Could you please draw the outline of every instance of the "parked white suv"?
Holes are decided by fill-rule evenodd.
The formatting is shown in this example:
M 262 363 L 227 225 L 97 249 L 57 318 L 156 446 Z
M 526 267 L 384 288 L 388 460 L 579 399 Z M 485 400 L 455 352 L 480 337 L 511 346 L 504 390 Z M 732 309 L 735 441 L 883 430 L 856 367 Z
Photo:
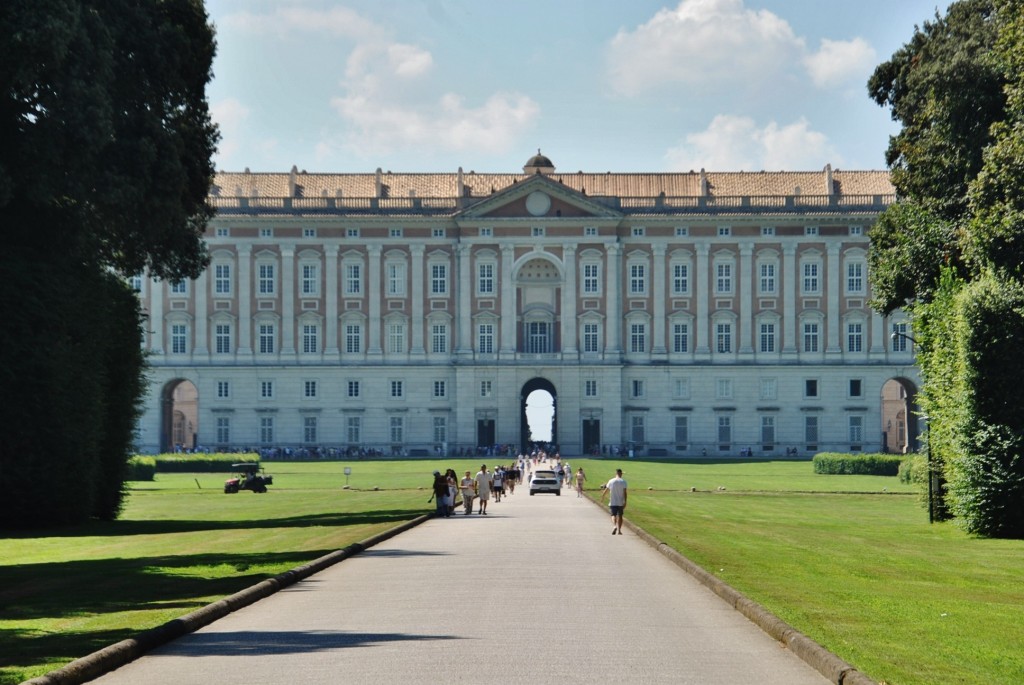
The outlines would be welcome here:
M 539 492 L 552 492 L 558 496 L 561 494 L 561 487 L 557 475 L 554 471 L 546 470 L 534 471 L 531 477 L 529 487 L 531 496 Z

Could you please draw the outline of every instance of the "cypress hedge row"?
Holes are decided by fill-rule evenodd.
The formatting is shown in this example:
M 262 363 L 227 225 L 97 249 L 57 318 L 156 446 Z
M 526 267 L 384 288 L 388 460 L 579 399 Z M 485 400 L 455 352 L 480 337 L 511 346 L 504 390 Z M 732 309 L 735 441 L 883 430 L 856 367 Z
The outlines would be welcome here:
M 815 474 L 842 475 L 868 475 L 891 476 L 897 475 L 901 464 L 906 457 L 899 455 L 872 453 L 860 454 L 838 453 L 818 453 L 812 459 Z

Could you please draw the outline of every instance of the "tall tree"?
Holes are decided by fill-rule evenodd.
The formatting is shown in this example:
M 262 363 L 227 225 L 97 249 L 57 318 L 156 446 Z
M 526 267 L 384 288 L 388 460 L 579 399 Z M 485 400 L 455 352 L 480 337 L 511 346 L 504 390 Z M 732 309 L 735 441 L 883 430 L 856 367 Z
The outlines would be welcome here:
M 125 338 L 137 347 L 141 314 L 125 300 L 124 284 L 110 280 L 146 271 L 163 279 L 195 278 L 209 262 L 202 234 L 212 211 L 206 200 L 214 170 L 211 160 L 218 138 L 205 98 L 216 43 L 202 0 L 5 0 L 0 6 L 0 232 L 5 244 L 5 266 L 18 277 L 0 282 L 0 296 L 5 321 L 0 397 L 22 398 L 17 410 L 0 414 L 0 522 L 20 525 L 75 520 L 92 514 L 110 518 L 119 511 L 123 465 L 143 384 L 142 355 L 124 354 Z

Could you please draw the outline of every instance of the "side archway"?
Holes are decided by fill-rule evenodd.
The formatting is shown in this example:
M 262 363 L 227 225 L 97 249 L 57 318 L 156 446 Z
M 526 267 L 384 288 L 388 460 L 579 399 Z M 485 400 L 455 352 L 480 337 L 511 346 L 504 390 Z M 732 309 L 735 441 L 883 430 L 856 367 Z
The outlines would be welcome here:
M 885 452 L 900 454 L 916 451 L 918 447 L 918 439 L 920 434 L 919 417 L 919 410 L 916 403 L 917 388 L 913 382 L 905 378 L 891 378 L 883 384 L 881 392 L 881 444 Z
M 186 379 L 176 379 L 166 383 L 161 394 L 162 404 L 160 446 L 161 452 L 170 452 L 194 449 L 198 443 L 198 406 L 199 400 L 198 391 L 194 383 Z

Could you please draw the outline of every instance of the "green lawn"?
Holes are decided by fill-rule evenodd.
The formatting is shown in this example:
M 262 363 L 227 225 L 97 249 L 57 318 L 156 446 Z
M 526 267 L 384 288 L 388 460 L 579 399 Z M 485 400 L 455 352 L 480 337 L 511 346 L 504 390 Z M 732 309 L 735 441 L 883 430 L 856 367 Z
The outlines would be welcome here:
M 894 478 L 814 475 L 810 462 L 682 463 L 571 460 L 586 469 L 592 494 L 621 465 L 630 484 L 629 518 L 876 679 L 896 683 L 1024 683 L 1024 631 L 1020 619 L 1024 598 L 1024 542 L 972 539 L 950 524 L 929 524 L 911 489 Z M 438 462 L 267 463 L 276 481 L 267 494 L 222 494 L 223 474 L 161 474 L 155 483 L 135 483 L 121 521 L 5 538 L 0 566 L 0 684 L 19 682 L 306 561 L 365 538 L 432 509 L 426 502 L 433 468 L 478 469 L 481 459 Z M 342 467 L 352 467 L 347 491 Z

